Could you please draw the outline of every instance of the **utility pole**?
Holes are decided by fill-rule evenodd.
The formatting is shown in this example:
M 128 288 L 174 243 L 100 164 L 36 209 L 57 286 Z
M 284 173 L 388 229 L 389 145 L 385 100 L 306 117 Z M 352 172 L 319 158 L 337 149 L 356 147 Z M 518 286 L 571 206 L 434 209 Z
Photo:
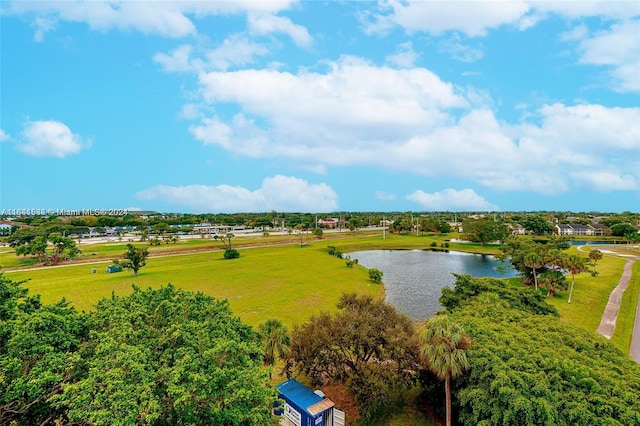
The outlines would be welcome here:
M 385 230 L 386 228 L 386 224 L 385 217 L 383 214 L 383 219 L 382 223 L 383 229 L 383 240 L 387 239 L 386 238 Z

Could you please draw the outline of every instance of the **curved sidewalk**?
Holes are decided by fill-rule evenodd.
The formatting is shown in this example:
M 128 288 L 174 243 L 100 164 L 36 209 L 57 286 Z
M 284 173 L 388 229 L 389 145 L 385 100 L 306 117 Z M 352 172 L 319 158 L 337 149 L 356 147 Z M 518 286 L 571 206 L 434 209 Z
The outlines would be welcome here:
M 640 257 L 635 255 L 622 255 L 605 249 L 601 251 L 605 254 L 612 255 L 628 259 L 627 263 L 625 263 L 623 272 L 618 284 L 611 293 L 600 322 L 597 332 L 608 339 L 610 339 L 614 332 L 617 318 L 623 293 L 627 288 L 632 275 L 632 268 L 635 261 L 640 260 Z M 630 346 L 629 354 L 636 362 L 640 363 L 640 292 L 639 292 L 634 324 Z M 577 248 L 582 251 L 582 247 Z
M 596 331 L 608 339 L 610 339 L 614 332 L 622 298 L 623 293 L 627 289 L 632 273 L 632 266 L 635 262 L 634 260 L 630 260 L 624 265 L 624 269 L 618 284 L 611 293 L 603 314 L 600 323 Z

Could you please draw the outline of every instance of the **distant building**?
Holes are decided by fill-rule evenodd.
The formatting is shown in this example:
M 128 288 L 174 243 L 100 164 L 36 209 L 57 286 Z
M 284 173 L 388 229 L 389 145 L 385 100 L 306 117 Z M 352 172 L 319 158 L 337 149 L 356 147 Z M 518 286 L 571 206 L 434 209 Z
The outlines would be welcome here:
M 17 227 L 18 229 L 33 228 L 35 227 L 22 223 L 9 220 L 3 220 L 1 221 L 0 222 L 0 235 L 6 235 L 10 234 L 13 227 Z
M 591 224 L 587 225 L 579 224 L 556 224 L 555 226 L 556 234 L 562 236 L 605 236 L 611 234 L 611 230 L 607 227 L 603 225 L 597 224 Z

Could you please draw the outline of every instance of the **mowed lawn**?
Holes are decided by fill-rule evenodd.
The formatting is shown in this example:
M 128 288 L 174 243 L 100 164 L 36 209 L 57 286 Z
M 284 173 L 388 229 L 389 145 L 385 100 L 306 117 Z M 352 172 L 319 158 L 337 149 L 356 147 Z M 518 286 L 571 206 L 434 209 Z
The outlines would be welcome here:
M 29 279 L 25 285 L 31 294 L 41 294 L 43 303 L 53 303 L 64 297 L 80 311 L 91 310 L 100 298 L 131 293 L 133 284 L 143 288 L 150 287 L 157 288 L 168 283 L 189 291 L 199 291 L 220 299 L 228 299 L 235 314 L 250 325 L 256 325 L 270 318 L 278 318 L 287 326 L 303 323 L 312 315 L 324 311 L 333 311 L 342 292 L 356 292 L 379 296 L 385 294 L 382 286 L 369 281 L 367 270 L 360 265 L 352 269 L 345 266 L 345 261 L 326 254 L 327 241 L 319 240 L 302 248 L 297 245 L 262 247 L 240 249 L 241 257 L 233 260 L 224 260 L 220 251 L 149 258 L 137 277 L 130 271 L 107 274 L 106 267 L 110 262 L 37 269 L 6 273 L 9 278 L 16 280 Z M 91 274 L 91 268 L 96 268 L 97 273 Z

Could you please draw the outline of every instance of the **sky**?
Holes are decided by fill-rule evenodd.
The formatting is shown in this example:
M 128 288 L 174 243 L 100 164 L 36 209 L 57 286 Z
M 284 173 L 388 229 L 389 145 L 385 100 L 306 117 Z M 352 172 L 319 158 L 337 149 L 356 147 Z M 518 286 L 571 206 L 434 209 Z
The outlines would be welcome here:
M 636 1 L 249 1 L 0 1 L 0 207 L 1 211 L 136 210 L 192 213 L 386 211 L 640 211 L 640 2 Z

